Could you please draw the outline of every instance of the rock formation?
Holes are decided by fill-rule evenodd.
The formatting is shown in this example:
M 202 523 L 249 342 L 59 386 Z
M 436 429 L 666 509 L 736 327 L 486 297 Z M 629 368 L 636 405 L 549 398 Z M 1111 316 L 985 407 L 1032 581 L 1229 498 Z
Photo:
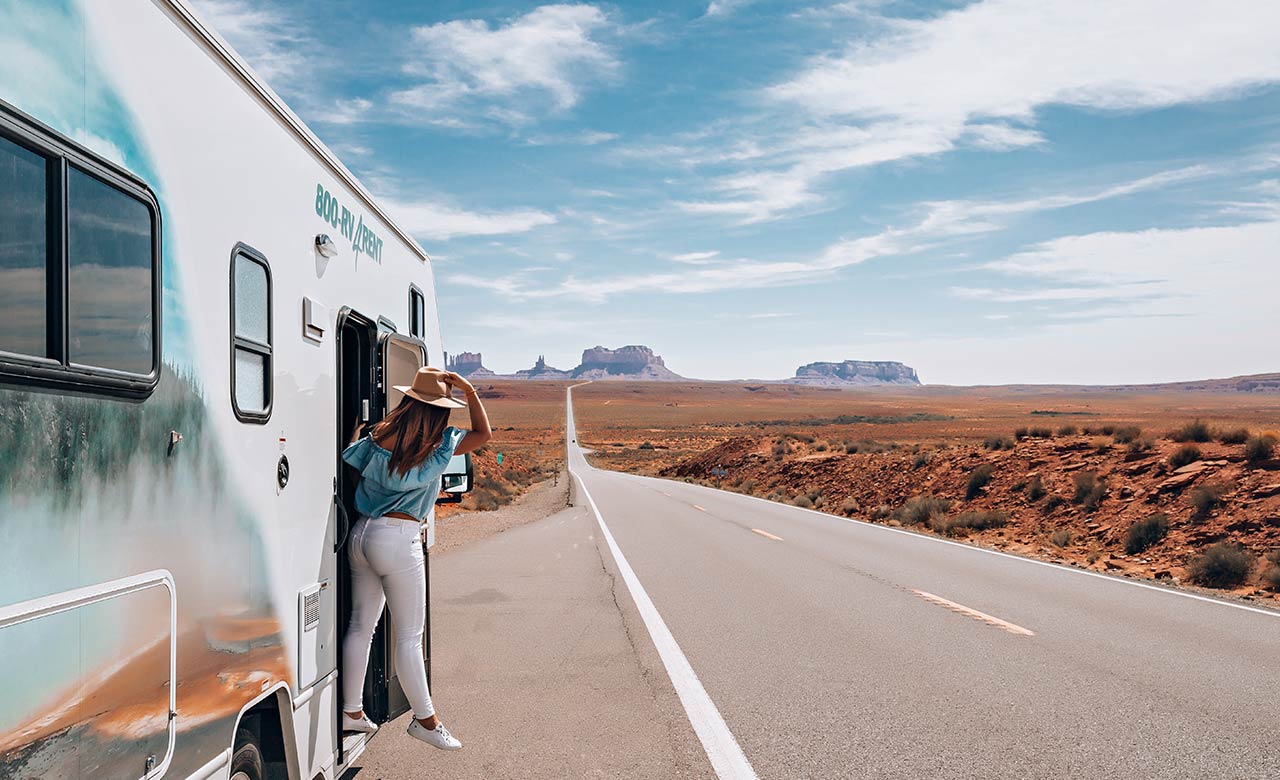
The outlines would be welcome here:
M 846 360 L 840 363 L 830 362 L 815 362 L 801 366 L 797 369 L 795 377 L 786 381 L 790 383 L 837 386 L 858 385 L 921 385 L 916 370 L 897 361 L 868 361 Z
M 566 380 L 571 378 L 571 372 L 551 367 L 546 364 L 545 357 L 540 355 L 533 368 L 517 371 L 513 377 L 517 379 L 536 380 Z
M 668 369 L 661 358 L 648 347 L 639 345 L 630 345 L 614 350 L 598 346 L 584 350 L 581 364 L 572 371 L 571 376 L 575 379 L 626 379 L 677 381 L 684 379 Z
M 484 367 L 481 353 L 462 352 L 451 356 L 446 353 L 446 369 L 469 379 L 476 378 L 491 378 L 496 376 L 494 372 Z

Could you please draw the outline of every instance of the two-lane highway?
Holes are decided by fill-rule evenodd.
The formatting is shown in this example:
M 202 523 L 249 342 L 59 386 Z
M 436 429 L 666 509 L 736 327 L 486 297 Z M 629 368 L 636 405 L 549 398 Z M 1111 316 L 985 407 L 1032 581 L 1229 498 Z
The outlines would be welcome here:
M 1061 567 L 703 487 L 592 469 L 579 450 L 569 391 L 567 424 L 570 468 L 585 496 L 681 702 L 719 777 L 794 778 L 1280 778 L 1275 751 L 1280 744 L 1280 613 Z

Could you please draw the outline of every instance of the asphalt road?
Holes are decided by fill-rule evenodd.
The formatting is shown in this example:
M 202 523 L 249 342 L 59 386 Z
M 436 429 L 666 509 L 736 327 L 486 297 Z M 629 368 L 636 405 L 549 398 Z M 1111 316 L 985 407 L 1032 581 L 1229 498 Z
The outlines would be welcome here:
M 613 555 L 634 600 L 633 632 L 648 633 L 661 658 L 655 674 L 674 688 L 712 766 L 721 777 L 910 778 L 1280 778 L 1275 752 L 1280 741 L 1280 613 L 1150 587 L 697 486 L 592 469 L 578 447 L 569 394 L 569 464 L 601 528 L 603 555 Z

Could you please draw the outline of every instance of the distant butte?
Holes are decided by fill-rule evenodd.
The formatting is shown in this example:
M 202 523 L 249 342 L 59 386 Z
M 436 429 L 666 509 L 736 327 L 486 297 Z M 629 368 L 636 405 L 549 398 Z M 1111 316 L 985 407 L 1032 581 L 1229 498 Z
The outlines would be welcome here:
M 921 384 L 915 369 L 895 361 L 872 361 L 846 360 L 842 362 L 815 362 L 800 366 L 796 371 L 795 377 L 784 381 L 789 383 L 838 387 L 892 385 L 917 386 Z
M 614 379 L 661 381 L 680 381 L 685 379 L 666 368 L 663 359 L 646 346 L 630 345 L 614 350 L 599 346 L 584 350 L 581 363 L 572 372 L 572 378 L 593 380 Z
M 573 379 L 594 380 L 665 381 L 681 381 L 686 379 L 666 368 L 664 360 L 650 348 L 642 345 L 628 345 L 615 350 L 597 346 L 583 351 L 581 363 L 573 369 L 567 371 L 547 365 L 544 355 L 539 356 L 534 366 L 511 374 L 497 374 L 485 367 L 480 353 L 461 352 L 446 359 L 446 368 L 470 379 L 502 379 L 560 381 Z

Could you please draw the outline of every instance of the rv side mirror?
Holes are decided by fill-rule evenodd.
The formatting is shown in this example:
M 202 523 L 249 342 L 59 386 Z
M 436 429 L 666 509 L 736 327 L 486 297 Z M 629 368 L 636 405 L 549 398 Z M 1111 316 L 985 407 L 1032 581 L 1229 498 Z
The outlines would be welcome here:
M 469 453 L 464 455 L 456 455 L 452 457 L 442 476 L 441 489 L 442 495 L 437 499 L 437 503 L 456 503 L 461 501 L 464 494 L 472 491 L 473 481 L 473 468 L 472 457 Z

